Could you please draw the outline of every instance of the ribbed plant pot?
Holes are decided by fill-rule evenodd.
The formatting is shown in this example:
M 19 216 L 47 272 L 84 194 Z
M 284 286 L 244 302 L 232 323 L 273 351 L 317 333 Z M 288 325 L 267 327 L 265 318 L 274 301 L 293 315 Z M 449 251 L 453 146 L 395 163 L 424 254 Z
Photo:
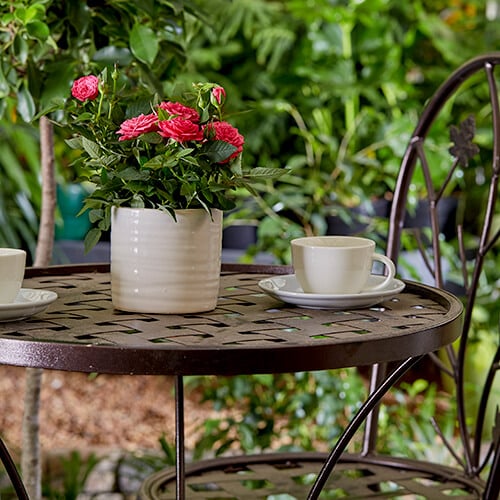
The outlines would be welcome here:
M 221 257 L 222 225 L 222 211 L 213 209 L 210 214 L 201 209 L 176 210 L 176 220 L 168 213 L 154 209 L 114 207 L 112 212 L 111 235 L 111 278 L 112 300 L 114 307 L 125 311 L 164 314 L 183 314 L 209 311 L 216 307 L 219 289 Z

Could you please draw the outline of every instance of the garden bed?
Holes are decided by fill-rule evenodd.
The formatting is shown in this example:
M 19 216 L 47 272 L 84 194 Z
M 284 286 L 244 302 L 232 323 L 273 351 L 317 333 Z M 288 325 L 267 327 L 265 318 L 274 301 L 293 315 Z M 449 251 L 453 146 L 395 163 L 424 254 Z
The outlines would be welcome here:
M 43 375 L 40 420 L 40 439 L 43 452 L 62 450 L 119 449 L 132 451 L 143 449 L 160 449 L 159 438 L 165 433 L 167 441 L 173 443 L 174 437 L 174 411 L 173 380 L 168 377 L 100 375 L 94 378 L 85 374 L 46 370 Z M 0 399 L 2 403 L 0 414 L 0 428 L 4 439 L 13 450 L 19 449 L 21 441 L 21 424 L 24 392 L 25 368 L 0 366 Z M 200 405 L 197 401 L 197 394 L 187 394 L 185 406 L 186 428 L 186 440 L 188 447 L 193 446 L 196 435 L 196 427 L 213 412 L 209 405 Z

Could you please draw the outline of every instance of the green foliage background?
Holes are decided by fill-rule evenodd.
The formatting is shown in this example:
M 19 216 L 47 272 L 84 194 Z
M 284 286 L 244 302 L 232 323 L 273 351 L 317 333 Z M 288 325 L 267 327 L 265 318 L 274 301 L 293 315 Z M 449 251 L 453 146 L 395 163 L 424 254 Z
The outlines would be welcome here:
M 262 183 L 260 196 L 254 199 L 242 192 L 240 210 L 229 219 L 258 224 L 258 243 L 249 253 L 270 252 L 278 262 L 289 262 L 289 239 L 304 234 L 320 234 L 326 231 L 325 215 L 339 215 L 349 221 L 351 209 L 391 192 L 404 148 L 424 103 L 452 70 L 475 55 L 500 49 L 500 21 L 492 0 L 461 0 L 366 0 L 354 2 L 343 0 L 143 0 L 139 2 L 76 0 L 0 0 L 0 245 L 34 249 L 40 206 L 39 153 L 37 119 L 42 113 L 60 119 L 60 109 L 74 78 L 118 63 L 142 86 L 168 97 L 178 84 L 204 80 L 217 82 L 226 88 L 232 119 L 246 139 L 244 163 L 255 166 L 287 168 L 287 172 L 279 181 Z M 202 384 L 206 395 L 217 404 L 227 404 L 227 395 L 249 403 L 241 419 L 231 422 L 246 450 L 268 447 L 283 415 L 288 415 L 287 428 L 293 429 L 288 446 L 310 448 L 320 440 L 333 440 L 339 428 L 328 416 L 353 412 L 364 384 L 354 375 L 326 373 L 260 377 L 251 383 L 240 379 L 192 381 Z M 415 421 L 403 420 L 398 401 L 381 420 L 388 430 L 386 448 L 407 446 L 408 442 L 425 441 L 425 435 L 416 435 Z M 235 438 L 221 422 L 207 422 L 205 436 L 198 450 L 224 452 Z M 74 156 L 64 145 L 65 130 L 58 129 L 56 144 L 57 164 L 61 183 L 78 178 L 79 173 L 71 167 Z M 402 442 L 390 444 L 392 422 L 404 422 Z M 430 413 L 435 410 L 433 388 L 424 406 Z M 413 395 L 427 389 L 420 382 L 406 389 Z M 311 422 L 319 424 L 318 435 L 310 435 Z M 273 388 L 270 402 L 263 396 Z M 308 394 L 303 401 L 296 394 Z M 261 429 L 256 437 L 250 430 Z
M 3 117 L 0 127 L 2 136 L 11 138 L 14 130 L 23 137 L 4 141 L 0 161 L 1 245 L 34 247 L 41 189 L 36 175 L 36 118 L 42 113 L 53 113 L 68 96 L 72 79 L 118 62 L 144 87 L 168 96 L 179 82 L 216 81 L 227 88 L 233 119 L 246 139 L 244 162 L 251 166 L 287 168 L 287 174 L 278 181 L 261 185 L 261 198 L 248 200 L 243 192 L 240 210 L 230 218 L 258 224 L 258 245 L 249 252 L 267 251 L 279 262 L 289 262 L 288 241 L 296 235 L 325 233 L 325 215 L 338 214 L 349 221 L 349 208 L 383 196 L 392 189 L 404 147 L 424 102 L 451 71 L 471 56 L 500 48 L 499 22 L 488 1 L 372 0 L 349 2 L 338 0 L 212 0 L 209 5 L 198 0 L 186 1 L 147 0 L 143 2 L 36 0 L 0 1 L 0 111 Z M 78 175 L 71 166 L 72 154 L 61 146 L 65 131 L 58 130 L 57 160 L 61 182 L 75 179 Z M 23 155 L 14 148 L 23 141 Z
M 245 206 L 238 216 L 258 223 L 258 246 L 254 249 L 272 253 L 278 262 L 290 262 L 288 240 L 302 234 L 323 234 L 326 230 L 325 215 L 338 215 L 350 220 L 350 208 L 384 196 L 393 189 L 404 148 L 424 103 L 449 73 L 469 57 L 499 48 L 498 19 L 487 19 L 485 2 L 399 2 L 391 0 L 368 0 L 361 2 L 321 1 L 239 1 L 229 2 L 222 0 L 211 4 L 215 23 L 201 25 L 189 48 L 185 78 L 198 73 L 217 79 L 239 98 L 237 122 L 247 139 L 245 160 L 255 165 L 280 166 L 288 169 L 287 175 L 264 187 L 262 197 Z

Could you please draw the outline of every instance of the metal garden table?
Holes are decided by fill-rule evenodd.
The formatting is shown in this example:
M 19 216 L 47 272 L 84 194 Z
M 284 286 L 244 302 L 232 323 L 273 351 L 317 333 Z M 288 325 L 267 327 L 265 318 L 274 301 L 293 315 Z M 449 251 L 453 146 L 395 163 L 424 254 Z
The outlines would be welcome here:
M 462 303 L 451 294 L 428 286 L 407 282 L 405 290 L 396 297 L 369 308 L 337 311 L 308 309 L 287 305 L 268 296 L 258 288 L 258 280 L 273 274 L 284 274 L 292 271 L 286 266 L 223 265 L 218 307 L 212 312 L 183 315 L 159 315 L 124 312 L 113 309 L 111 302 L 109 265 L 90 264 L 27 269 L 23 287 L 55 291 L 59 298 L 44 312 L 24 320 L 0 323 L 0 364 L 92 373 L 159 375 L 174 375 L 176 380 L 176 400 L 177 498 L 185 499 L 184 425 L 182 376 L 187 375 L 225 375 L 296 372 L 359 366 L 398 361 L 398 366 L 380 387 L 370 396 L 338 442 L 319 477 L 310 498 L 315 498 L 314 489 L 319 489 L 350 439 L 371 410 L 396 380 L 424 355 L 453 342 L 460 334 Z

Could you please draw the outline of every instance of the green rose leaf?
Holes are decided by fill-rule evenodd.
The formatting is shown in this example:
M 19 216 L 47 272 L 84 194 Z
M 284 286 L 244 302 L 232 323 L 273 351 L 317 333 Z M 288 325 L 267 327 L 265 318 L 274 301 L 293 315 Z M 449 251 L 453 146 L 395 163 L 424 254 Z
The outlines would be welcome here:
M 84 252 L 87 253 L 97 244 L 101 237 L 102 232 L 100 229 L 96 228 L 92 228 L 86 235 L 84 241 Z
M 71 149 L 82 149 L 82 137 L 76 137 L 74 138 L 66 139 L 65 142 Z
M 228 159 L 231 154 L 235 152 L 237 148 L 231 144 L 223 141 L 214 141 L 209 143 L 209 144 L 204 151 L 208 157 L 210 161 L 216 163 L 220 163 Z
M 150 133 L 146 133 L 141 136 L 141 140 L 147 143 L 154 144 L 158 144 L 162 143 L 162 138 L 159 134 L 152 132 Z
M 245 173 L 245 177 L 254 179 L 258 178 L 267 179 L 275 179 L 283 175 L 287 171 L 280 168 L 273 168 L 257 167 Z
M 126 181 L 141 180 L 148 180 L 150 176 L 148 172 L 140 171 L 133 167 L 128 167 L 123 170 L 117 174 L 120 178 Z
M 129 41 L 131 50 L 133 54 L 137 59 L 146 64 L 153 64 L 159 50 L 159 44 L 156 36 L 154 32 L 151 28 L 139 24 L 135 24 L 132 29 Z
M 85 137 L 81 137 L 82 142 L 82 146 L 86 152 L 90 157 L 95 159 L 100 157 L 100 148 L 98 144 L 93 141 L 90 140 Z
M 151 169 L 154 170 L 158 169 L 163 168 L 164 164 L 163 159 L 161 156 L 155 156 L 155 157 L 151 159 L 143 164 L 143 168 Z
M 90 210 L 88 215 L 89 217 L 90 222 L 93 223 L 97 222 L 103 219 L 104 215 L 104 211 L 101 209 L 93 209 L 95 210 Z

